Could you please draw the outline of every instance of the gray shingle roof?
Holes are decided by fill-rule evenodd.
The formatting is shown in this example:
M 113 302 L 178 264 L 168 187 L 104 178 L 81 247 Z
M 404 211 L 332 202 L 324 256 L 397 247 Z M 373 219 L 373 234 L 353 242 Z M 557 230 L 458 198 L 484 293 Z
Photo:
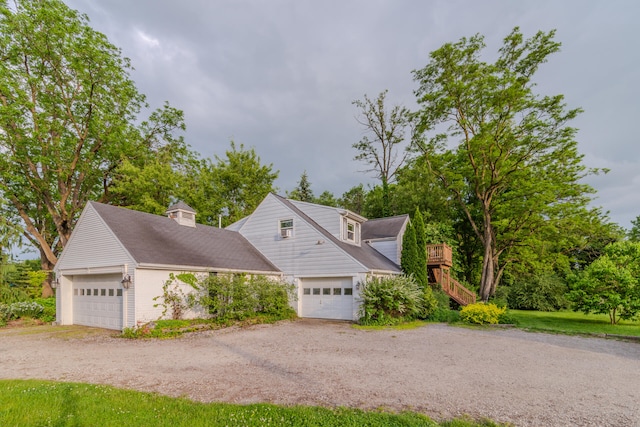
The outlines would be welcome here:
M 367 268 L 373 270 L 397 272 L 401 272 L 400 267 L 372 247 L 365 243 L 360 246 L 358 246 L 344 242 L 338 239 L 317 223 L 310 217 L 300 210 L 295 205 L 285 198 L 274 194 L 280 201 L 324 235 L 326 239 L 331 241 Z
M 180 201 L 170 207 L 165 211 L 168 212 L 180 209 L 188 212 L 195 213 L 197 212 L 183 201 Z
M 138 263 L 142 263 L 227 269 L 242 271 L 278 272 L 280 271 L 242 236 L 236 232 L 198 224 L 194 227 L 182 226 L 172 219 L 165 217 L 94 202 L 89 202 L 111 230 Z
M 403 226 L 409 217 L 407 214 L 400 215 L 391 217 L 375 219 L 371 219 L 365 222 L 362 226 L 361 238 L 364 240 L 371 240 L 387 238 L 396 238 L 401 231 Z

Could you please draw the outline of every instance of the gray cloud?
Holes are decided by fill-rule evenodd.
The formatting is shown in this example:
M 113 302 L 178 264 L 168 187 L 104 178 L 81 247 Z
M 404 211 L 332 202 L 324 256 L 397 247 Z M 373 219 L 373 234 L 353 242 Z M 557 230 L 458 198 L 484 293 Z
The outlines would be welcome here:
M 231 1 L 109 0 L 69 0 L 68 5 L 88 14 L 94 27 L 108 36 L 131 60 L 136 70 L 131 74 L 154 108 L 166 100 L 185 111 L 188 129 L 185 139 L 204 156 L 223 155 L 231 139 L 255 148 L 263 160 L 281 171 L 277 184 L 282 192 L 293 189 L 303 170 L 307 170 L 316 194 L 328 189 L 338 196 L 355 184 L 374 181 L 358 171 L 364 167 L 354 162 L 352 144 L 362 137 L 351 101 L 389 89 L 390 101 L 415 107 L 411 70 L 427 65 L 429 52 L 450 41 L 478 33 L 486 35 L 488 60 L 498 50 L 502 40 L 516 25 L 528 36 L 539 30 L 557 29 L 557 40 L 563 43 L 562 52 L 553 56 L 537 75 L 540 93 L 565 94 L 568 107 L 581 107 L 586 111 L 572 124 L 579 128 L 578 140 L 588 166 L 611 168 L 609 175 L 588 178 L 588 182 L 599 190 L 596 204 L 611 212 L 611 218 L 625 227 L 640 213 L 640 198 L 634 190 L 640 181 L 640 157 L 634 125 L 640 113 L 640 95 L 636 79 L 640 58 L 636 33 L 640 4 L 634 1 L 472 1 L 334 1 L 312 2 L 284 1 Z

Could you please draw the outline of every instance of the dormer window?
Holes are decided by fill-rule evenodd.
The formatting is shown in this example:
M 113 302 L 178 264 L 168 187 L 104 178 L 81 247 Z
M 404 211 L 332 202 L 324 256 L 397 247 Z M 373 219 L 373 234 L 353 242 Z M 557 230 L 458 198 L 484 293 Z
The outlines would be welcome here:
M 360 223 L 345 217 L 343 220 L 343 240 L 355 244 L 360 244 Z
M 280 219 L 279 224 L 280 238 L 285 239 L 293 237 L 293 219 L 284 219 L 286 220 L 281 220 Z

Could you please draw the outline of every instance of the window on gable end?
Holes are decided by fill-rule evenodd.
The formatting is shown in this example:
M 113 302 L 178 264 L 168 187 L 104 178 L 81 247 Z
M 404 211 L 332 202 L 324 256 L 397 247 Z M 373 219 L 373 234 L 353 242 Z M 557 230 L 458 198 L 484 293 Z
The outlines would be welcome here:
M 279 227 L 280 237 L 283 239 L 289 238 L 293 237 L 293 219 L 286 219 L 284 220 L 280 220 L 279 223 Z

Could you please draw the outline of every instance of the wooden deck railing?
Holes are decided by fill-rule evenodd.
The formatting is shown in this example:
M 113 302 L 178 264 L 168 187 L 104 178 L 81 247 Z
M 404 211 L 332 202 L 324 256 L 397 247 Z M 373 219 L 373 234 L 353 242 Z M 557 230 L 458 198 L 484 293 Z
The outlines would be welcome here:
M 427 245 L 427 265 L 441 265 L 452 266 L 452 248 L 445 244 L 438 244 L 436 245 Z
M 461 305 L 465 306 L 476 302 L 476 297 L 475 293 L 466 288 L 457 281 L 451 278 L 448 270 L 438 269 L 433 269 L 433 271 L 436 281 L 440 285 L 444 292 Z

